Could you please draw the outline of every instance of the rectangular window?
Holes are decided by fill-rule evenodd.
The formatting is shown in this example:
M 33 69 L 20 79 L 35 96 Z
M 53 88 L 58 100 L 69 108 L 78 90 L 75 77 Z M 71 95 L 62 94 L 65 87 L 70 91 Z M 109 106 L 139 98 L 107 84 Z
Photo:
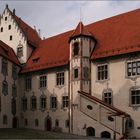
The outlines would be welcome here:
M 136 61 L 134 62 L 128 62 L 127 65 L 127 75 L 130 76 L 140 75 L 140 61 Z
M 47 76 L 45 74 L 44 76 L 40 76 L 39 85 L 40 88 L 45 88 L 47 84 Z
M 17 88 L 15 84 L 13 84 L 12 87 L 12 95 L 13 97 L 17 97 Z
M 31 97 L 31 108 L 32 110 L 36 110 L 37 108 L 37 101 L 36 97 Z
M 140 105 L 140 90 L 132 90 L 131 93 L 131 104 L 134 105 Z
M 78 78 L 78 68 L 75 68 L 74 71 L 74 79 Z
M 16 65 L 12 65 L 12 77 L 15 81 L 17 78 L 17 66 Z
M 28 76 L 30 77 L 25 77 L 25 90 L 28 91 L 32 89 L 32 77 Z
M 23 55 L 23 47 L 18 47 L 17 50 L 17 55 L 18 57 L 22 57 Z
M 69 100 L 68 96 L 63 96 L 62 98 L 62 102 L 63 108 L 67 108 L 69 105 Z
M 9 40 L 11 41 L 13 38 L 11 34 Z
M 52 109 L 56 109 L 57 107 L 57 97 L 51 97 L 51 107 Z
M 41 109 L 46 109 L 46 98 L 45 97 L 41 97 L 40 100 L 40 105 Z
M 112 105 L 112 93 L 110 92 L 106 92 L 108 93 L 104 93 L 103 97 L 104 96 L 103 98 L 104 102 L 110 105 Z
M 4 75 L 8 75 L 8 60 L 4 58 L 2 58 L 2 65 L 1 69 L 2 67 L 1 71 Z
M 22 110 L 25 111 L 27 110 L 27 98 L 23 98 L 22 101 Z
M 59 72 L 61 73 L 57 73 L 56 76 L 56 82 L 58 86 L 64 85 L 64 72 Z
M 106 64 L 104 65 L 98 66 L 97 69 L 98 73 L 97 71 L 98 79 L 99 80 L 104 80 L 108 79 L 108 65 Z

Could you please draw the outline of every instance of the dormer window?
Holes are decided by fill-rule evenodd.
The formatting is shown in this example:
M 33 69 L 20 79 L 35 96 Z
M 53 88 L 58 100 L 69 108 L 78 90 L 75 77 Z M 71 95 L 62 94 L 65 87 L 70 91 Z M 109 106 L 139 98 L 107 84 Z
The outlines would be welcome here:
M 39 57 L 38 58 L 34 58 L 32 61 L 34 62 L 32 63 L 37 63 L 39 59 Z
M 76 41 L 73 45 L 73 56 L 77 56 L 79 53 L 79 43 L 77 42 Z
M 9 31 L 11 29 L 11 25 L 9 25 L 8 27 Z

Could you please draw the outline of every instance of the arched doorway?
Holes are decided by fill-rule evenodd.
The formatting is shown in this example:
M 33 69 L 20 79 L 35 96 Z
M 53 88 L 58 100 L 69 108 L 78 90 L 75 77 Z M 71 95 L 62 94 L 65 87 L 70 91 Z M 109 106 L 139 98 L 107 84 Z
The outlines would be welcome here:
M 109 132 L 105 131 L 104 130 L 101 134 L 101 138 L 111 138 L 111 134 Z
M 95 136 L 95 129 L 92 127 L 88 127 L 86 131 L 88 137 L 89 136 Z
M 45 118 L 45 130 L 50 131 L 52 130 L 52 122 L 50 117 L 49 116 Z
M 16 117 L 14 117 L 12 123 L 12 127 L 14 128 L 18 128 L 18 118 Z

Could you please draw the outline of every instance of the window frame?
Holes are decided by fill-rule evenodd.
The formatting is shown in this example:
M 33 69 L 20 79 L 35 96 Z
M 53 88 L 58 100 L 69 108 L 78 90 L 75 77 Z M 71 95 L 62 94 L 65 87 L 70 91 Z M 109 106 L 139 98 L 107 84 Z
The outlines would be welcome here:
M 39 77 L 39 89 L 46 89 L 47 87 L 47 75 L 45 74 L 41 75 Z M 43 78 L 46 77 L 45 79 Z M 42 78 L 44 79 L 41 79 Z M 42 84 L 44 85 L 41 85 Z
M 49 107 L 53 110 L 56 110 L 58 106 L 57 99 L 57 96 L 51 96 L 51 101 L 50 99 L 51 103 L 50 101 L 51 105 L 50 103 L 51 106 Z M 54 102 L 53 98 L 55 98 L 56 100 Z
M 35 96 L 31 96 L 31 110 L 33 111 L 37 110 L 37 97 Z
M 56 86 L 61 87 L 65 85 L 65 72 L 63 71 L 59 72 L 57 72 L 56 75 Z M 62 76 L 62 74 L 63 74 L 63 75 Z
M 102 82 L 109 80 L 109 64 L 108 63 L 104 63 L 102 64 L 98 64 L 96 67 L 96 72 L 97 70 L 96 74 L 97 72 L 96 76 L 97 74 L 96 79 L 98 82 L 102 81 L 100 82 L 104 81 Z M 103 73 L 100 75 L 101 77 L 99 80 L 99 70 L 98 72 L 99 68 L 100 67 L 104 67 L 107 66 L 107 68 L 102 70 L 101 72 L 100 70 L 100 73 Z M 104 78 L 102 78 L 103 75 Z M 105 75 L 106 74 L 108 75 Z
M 2 85 L 2 94 L 5 96 L 9 95 L 8 94 L 8 82 L 5 80 L 3 80 Z
M 23 97 L 22 100 L 22 110 L 25 112 L 28 108 L 28 101 L 26 97 Z
M 24 88 L 26 92 L 27 90 L 27 92 L 32 90 L 32 76 L 26 76 L 24 79 Z
M 132 107 L 139 107 L 140 106 L 140 87 L 133 87 L 130 89 L 130 106 L 132 106 Z M 136 91 L 139 91 L 139 95 L 132 96 L 132 91 L 136 92 Z M 135 101 L 134 101 L 135 103 L 132 103 L 133 102 L 132 100 L 133 100 L 132 97 L 134 97 Z M 139 104 L 138 103 L 136 103 L 137 101 L 139 102 Z M 138 99 L 136 97 L 138 97 Z M 139 101 L 138 100 L 139 99 Z
M 3 57 L 1 60 L 2 65 L 1 68 L 1 73 L 5 76 L 9 75 L 8 74 L 8 60 L 7 59 Z
M 134 60 L 130 60 L 126 61 L 126 77 L 128 78 L 132 78 L 139 77 L 140 75 L 140 59 L 136 59 Z M 131 72 L 128 71 L 130 70 Z M 135 67 L 134 65 L 135 63 Z M 130 64 L 130 68 L 129 66 Z M 135 72 L 134 70 L 135 68 Z M 128 74 L 130 73 L 130 75 Z M 139 65 L 138 66 L 138 64 L 139 64 Z M 138 71 L 139 71 L 139 72 L 138 73 Z M 134 73 L 135 73 L 135 74 L 134 75 Z
M 45 111 L 47 109 L 47 99 L 45 95 L 42 96 L 40 96 L 40 109 L 41 111 Z M 42 99 L 45 99 L 45 102 L 43 101 L 43 104 L 42 104 Z M 46 104 L 44 105 L 44 104 Z M 45 106 L 45 107 L 44 106 Z
M 67 95 L 63 95 L 62 98 L 62 108 L 65 109 L 69 107 L 69 96 Z M 66 97 L 67 97 L 67 98 L 66 99 Z

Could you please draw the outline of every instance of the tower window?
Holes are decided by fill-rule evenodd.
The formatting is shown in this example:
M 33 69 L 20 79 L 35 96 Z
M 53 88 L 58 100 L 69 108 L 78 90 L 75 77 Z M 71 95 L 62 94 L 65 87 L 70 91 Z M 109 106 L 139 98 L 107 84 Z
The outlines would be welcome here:
M 10 35 L 10 40 L 12 40 L 12 35 Z
M 74 69 L 74 77 L 75 79 L 78 78 L 78 68 Z
M 1 32 L 3 32 L 3 27 L 1 27 Z
M 78 55 L 79 51 L 79 43 L 77 42 L 75 42 L 73 46 L 73 54 L 74 56 Z
M 9 25 L 8 27 L 9 31 L 11 29 L 11 25 Z

